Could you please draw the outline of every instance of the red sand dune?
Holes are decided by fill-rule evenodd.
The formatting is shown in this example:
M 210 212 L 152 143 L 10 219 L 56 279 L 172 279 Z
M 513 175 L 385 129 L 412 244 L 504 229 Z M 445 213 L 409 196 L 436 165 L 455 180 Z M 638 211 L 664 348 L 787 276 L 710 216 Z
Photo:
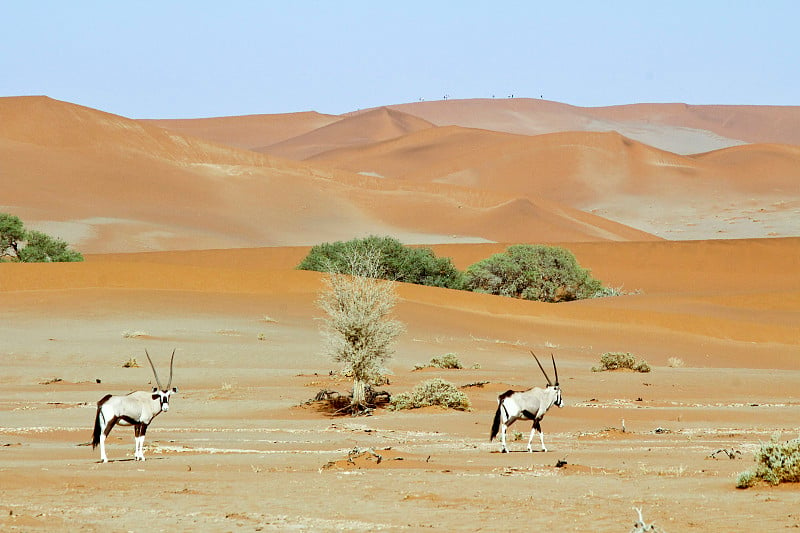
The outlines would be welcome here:
M 526 99 L 479 99 L 413 103 L 361 111 L 341 116 L 339 121 L 265 149 L 272 153 L 353 171 L 419 181 L 436 181 L 523 195 L 532 201 L 553 200 L 665 238 L 684 239 L 791 236 L 798 234 L 800 183 L 795 145 L 800 136 L 795 117 L 798 108 L 759 106 L 690 106 L 682 104 L 645 104 L 599 108 L 580 108 L 549 101 Z M 427 121 L 419 128 L 400 128 L 388 110 L 402 111 L 405 122 L 415 115 Z M 702 155 L 746 142 L 759 143 L 716 155 Z M 444 125 L 469 126 L 469 130 Z M 738 154 L 733 161 L 726 154 Z
M 573 132 L 523 136 L 449 126 L 427 130 L 370 146 L 336 150 L 318 155 L 310 160 L 354 172 L 372 173 L 400 179 L 456 184 L 472 188 L 552 200 L 664 236 L 676 238 L 700 238 L 742 231 L 741 236 L 796 235 L 800 227 L 796 222 L 800 197 L 800 148 L 789 145 L 745 145 L 692 156 L 683 156 L 651 147 L 614 133 Z M 738 215 L 747 221 L 746 227 L 733 229 L 729 224 Z
M 489 194 L 441 184 L 408 184 L 280 159 L 177 134 L 147 124 L 44 98 L 8 98 L 0 100 L 0 147 L 4 157 L 3 179 L 8 208 L 34 227 L 63 237 L 84 252 L 99 252 L 308 244 L 368 234 L 396 234 L 408 242 L 634 239 L 649 238 L 646 233 L 547 202 L 504 194 Z M 412 120 L 408 125 L 395 112 L 379 112 L 375 124 L 385 124 L 384 117 L 393 118 L 384 135 L 398 132 L 394 128 L 421 126 Z
M 261 147 L 258 151 L 281 157 L 298 160 L 306 159 L 319 153 L 350 146 L 357 147 L 402 136 L 411 133 L 433 127 L 430 123 L 420 118 L 387 108 L 378 108 L 371 111 L 348 117 L 309 132 L 269 146 Z
M 625 136 L 668 151 L 688 154 L 708 151 L 746 142 L 757 143 L 800 144 L 800 106 L 727 106 L 672 104 L 643 104 L 588 108 L 577 107 L 550 101 L 530 99 L 472 99 L 402 104 L 391 107 L 427 120 L 437 125 L 454 125 L 529 135 L 567 131 L 616 131 Z
M 544 100 L 513 98 L 452 100 L 408 103 L 358 111 L 339 116 L 304 113 L 183 120 L 156 120 L 154 124 L 183 133 L 231 145 L 269 152 L 269 145 L 308 133 L 335 122 L 385 109 L 416 117 L 438 126 L 451 125 L 525 135 L 535 135 L 568 131 L 617 132 L 624 136 L 663 150 L 684 154 L 705 152 L 744 143 L 800 144 L 800 108 L 793 106 L 729 106 L 650 103 L 602 107 L 580 107 Z

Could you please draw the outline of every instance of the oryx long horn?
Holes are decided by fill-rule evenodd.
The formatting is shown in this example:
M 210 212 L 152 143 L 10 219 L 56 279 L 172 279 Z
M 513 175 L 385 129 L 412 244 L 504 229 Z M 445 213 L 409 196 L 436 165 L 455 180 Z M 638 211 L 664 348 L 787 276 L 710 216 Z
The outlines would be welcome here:
M 167 386 L 166 389 L 169 389 L 171 386 L 173 375 L 173 362 L 175 353 L 175 349 L 173 349 L 173 350 L 170 362 L 170 370 L 169 381 Z
M 159 388 L 159 390 L 166 390 L 162 386 L 155 368 L 147 350 L 145 348 L 145 352 L 150 365 L 153 371 L 156 382 Z M 170 376 L 170 381 L 171 379 L 171 374 Z
M 555 375 L 555 386 L 557 386 L 559 385 L 559 381 L 556 363 L 555 362 L 554 356 L 551 352 L 551 357 L 554 369 Z
M 542 366 L 537 357 L 531 349 L 530 353 L 532 354 L 536 361 L 539 367 L 543 373 L 546 379 L 549 386 L 552 386 L 552 383 L 549 377 Z

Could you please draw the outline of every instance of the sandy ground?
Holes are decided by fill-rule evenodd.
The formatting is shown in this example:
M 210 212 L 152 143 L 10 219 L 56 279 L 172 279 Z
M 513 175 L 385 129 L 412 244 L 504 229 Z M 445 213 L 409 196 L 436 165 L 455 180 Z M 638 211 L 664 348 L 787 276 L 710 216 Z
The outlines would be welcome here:
M 378 410 L 373 417 L 332 417 L 303 403 L 324 388 L 347 391 L 348 383 L 328 374 L 337 367 L 322 356 L 315 299 L 323 284 L 317 274 L 291 270 L 307 249 L 295 248 L 91 256 L 79 265 L 3 265 L 0 289 L 0 384 L 0 530 L 139 531 L 152 528 L 201 531 L 342 530 L 510 530 L 545 527 L 555 531 L 627 531 L 641 506 L 646 519 L 670 531 L 780 530 L 800 526 L 800 491 L 796 485 L 735 490 L 734 475 L 753 466 L 753 453 L 763 440 L 797 438 L 800 425 L 800 337 L 797 332 L 800 282 L 789 267 L 800 257 L 800 239 L 681 243 L 599 243 L 575 245 L 574 252 L 598 275 L 641 294 L 567 304 L 547 305 L 401 284 L 397 314 L 407 328 L 389 365 L 391 393 L 406 391 L 424 379 L 440 376 L 464 388 L 473 405 L 469 412 L 430 409 L 399 412 Z M 153 379 L 143 356 L 146 348 L 165 377 L 170 351 L 176 349 L 174 386 L 180 387 L 169 412 L 155 419 L 146 437 L 146 462 L 133 462 L 133 430 L 118 426 L 108 439 L 108 465 L 89 444 L 96 402 L 105 394 L 147 388 Z M 525 425 L 512 425 L 509 455 L 487 439 L 498 394 L 508 388 L 522 389 L 545 382 L 527 350 L 556 356 L 566 407 L 550 411 L 542 423 L 549 452 L 525 453 Z M 591 372 L 603 351 L 630 351 L 651 363 L 650 374 Z M 499 245 L 455 245 L 438 248 L 461 264 L 485 255 Z M 413 371 L 415 365 L 453 351 L 466 369 Z M 681 358 L 684 367 L 668 367 L 669 357 Z M 144 367 L 123 368 L 132 357 Z M 730 268 L 730 257 L 740 257 L 739 268 Z

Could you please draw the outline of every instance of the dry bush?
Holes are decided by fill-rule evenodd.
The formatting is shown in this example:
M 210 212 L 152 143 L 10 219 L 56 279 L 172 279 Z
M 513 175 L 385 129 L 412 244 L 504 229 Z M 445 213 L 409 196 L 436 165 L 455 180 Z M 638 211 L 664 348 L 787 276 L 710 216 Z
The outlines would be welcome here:
M 354 414 L 369 414 L 373 412 L 375 408 L 387 405 L 391 399 L 391 394 L 384 390 L 378 390 L 374 389 L 370 386 L 365 386 L 365 398 L 362 407 L 355 411 L 352 407 L 352 393 L 348 394 L 342 394 L 337 391 L 328 389 L 323 389 L 318 392 L 313 399 L 306 401 L 304 405 L 316 405 L 319 410 L 335 415 Z
M 601 356 L 600 363 L 600 367 L 593 367 L 592 372 L 610 371 L 622 369 L 629 369 L 637 372 L 648 373 L 651 369 L 645 360 L 637 360 L 632 354 L 625 352 L 606 352 Z
M 137 368 L 140 366 L 137 361 L 135 357 L 131 357 L 121 365 L 125 368 Z
M 391 399 L 391 407 L 396 410 L 420 408 L 431 406 L 440 406 L 460 410 L 466 410 L 470 408 L 471 404 L 467 395 L 461 391 L 453 384 L 440 378 L 436 378 L 419 383 L 411 392 L 400 393 Z
M 740 473 L 737 479 L 737 488 L 748 488 L 760 480 L 773 485 L 777 485 L 786 482 L 800 482 L 800 438 L 781 443 L 777 441 L 777 437 L 773 437 L 770 442 L 762 444 L 760 449 L 755 456 L 756 466 L 755 470 Z
M 463 367 L 458 358 L 457 354 L 453 353 L 448 353 L 439 357 L 435 357 L 431 359 L 430 363 L 432 367 L 438 368 L 451 369 L 462 369 Z
M 674 368 L 680 368 L 685 366 L 685 364 L 683 360 L 677 357 L 670 357 L 667 362 L 669 367 Z
M 343 364 L 346 372 L 351 373 L 353 377 L 352 412 L 359 412 L 369 407 L 366 401 L 366 389 L 379 381 L 384 364 L 393 354 L 391 346 L 395 339 L 404 329 L 402 323 L 392 318 L 391 314 L 397 300 L 393 283 L 380 279 L 381 252 L 374 250 L 352 250 L 346 259 L 348 275 L 330 270 L 325 280 L 327 287 L 318 298 L 318 305 L 327 315 L 323 320 L 322 332 L 325 352 L 335 361 Z

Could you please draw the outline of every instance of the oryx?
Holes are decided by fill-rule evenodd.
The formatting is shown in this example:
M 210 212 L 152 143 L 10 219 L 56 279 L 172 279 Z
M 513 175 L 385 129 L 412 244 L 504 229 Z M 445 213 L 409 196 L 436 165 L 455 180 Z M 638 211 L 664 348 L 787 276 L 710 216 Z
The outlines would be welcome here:
M 498 406 L 494 418 L 490 438 L 490 443 L 500 431 L 501 435 L 503 454 L 508 451 L 506 444 L 506 428 L 519 419 L 532 420 L 532 427 L 527 447 L 528 452 L 532 452 L 532 442 L 535 431 L 539 431 L 542 451 L 547 451 L 543 439 L 543 435 L 540 424 L 541 420 L 552 405 L 563 407 L 563 403 L 554 356 L 551 354 L 555 376 L 555 383 L 552 383 L 535 354 L 531 351 L 547 381 L 546 389 L 535 387 L 525 391 L 517 391 L 509 390 L 498 396 Z
M 159 413 L 168 411 L 170 395 L 178 392 L 178 388 L 172 388 L 174 349 L 170 361 L 170 370 L 169 381 L 166 387 L 162 386 L 155 368 L 146 349 L 146 355 L 154 374 L 157 386 L 151 392 L 143 391 L 135 391 L 123 396 L 106 395 L 98 402 L 93 434 L 92 444 L 93 448 L 100 444 L 101 458 L 102 463 L 108 462 L 105 450 L 105 442 L 106 438 L 116 424 L 134 426 L 135 438 L 135 448 L 134 459 L 144 461 L 144 449 L 143 445 L 146 431 L 148 426 Z

